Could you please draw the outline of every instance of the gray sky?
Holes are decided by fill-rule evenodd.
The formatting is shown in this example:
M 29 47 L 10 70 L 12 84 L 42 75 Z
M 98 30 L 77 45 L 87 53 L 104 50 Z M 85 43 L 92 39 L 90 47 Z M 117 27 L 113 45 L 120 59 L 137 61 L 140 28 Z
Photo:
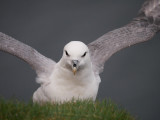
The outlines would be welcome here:
M 82 41 L 87 44 L 96 39 L 107 32 L 123 26 L 135 17 L 144 0 L 121 0 L 117 1 L 113 0 L 61 0 L 29 0 L 25 1 L 21 0 L 0 0 L 0 31 L 9 35 L 31 46 L 44 55 L 57 61 L 61 58 L 64 45 L 70 41 L 75 40 Z M 160 86 L 160 53 L 159 55 L 160 47 L 160 33 L 151 40 L 147 42 L 136 45 L 126 49 L 124 49 L 114 55 L 106 62 L 104 71 L 101 75 L 102 82 L 101 82 L 98 95 L 98 99 L 109 98 L 121 105 L 133 114 L 144 120 L 160 119 L 160 111 L 159 113 L 160 105 Z M 8 99 L 14 96 L 20 100 L 24 100 L 27 101 L 31 99 L 33 93 L 39 86 L 35 81 L 36 74 L 30 67 L 30 66 L 17 58 L 5 53 L 0 52 L 0 95 Z

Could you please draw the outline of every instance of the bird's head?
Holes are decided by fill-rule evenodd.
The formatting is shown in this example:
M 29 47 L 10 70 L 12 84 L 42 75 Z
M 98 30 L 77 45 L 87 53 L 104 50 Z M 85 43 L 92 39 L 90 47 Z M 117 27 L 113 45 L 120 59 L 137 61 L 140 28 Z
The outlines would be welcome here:
M 91 64 L 90 61 L 89 50 L 87 46 L 82 42 L 78 41 L 72 41 L 67 44 L 65 46 L 63 50 L 63 54 L 62 58 L 63 62 L 63 65 L 73 72 L 74 76 L 75 75 L 77 71 L 84 69 L 86 67 Z

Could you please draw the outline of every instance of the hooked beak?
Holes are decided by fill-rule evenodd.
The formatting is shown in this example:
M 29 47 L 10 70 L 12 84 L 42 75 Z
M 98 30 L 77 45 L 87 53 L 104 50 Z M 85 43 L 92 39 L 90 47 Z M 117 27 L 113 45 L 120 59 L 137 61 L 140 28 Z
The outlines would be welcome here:
M 76 66 L 75 68 L 74 66 L 72 70 L 74 75 L 76 74 L 77 70 Z
M 74 76 L 76 74 L 78 67 L 78 65 L 79 61 L 77 60 L 72 60 L 72 69 Z

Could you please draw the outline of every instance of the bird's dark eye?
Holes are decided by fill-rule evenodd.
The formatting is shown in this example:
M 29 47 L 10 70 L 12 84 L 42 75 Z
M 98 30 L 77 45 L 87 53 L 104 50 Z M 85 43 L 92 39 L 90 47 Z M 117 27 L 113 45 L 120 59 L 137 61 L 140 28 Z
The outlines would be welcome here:
M 85 57 L 87 52 L 86 52 L 80 57 Z
M 70 56 L 66 50 L 65 51 L 66 55 L 69 56 Z

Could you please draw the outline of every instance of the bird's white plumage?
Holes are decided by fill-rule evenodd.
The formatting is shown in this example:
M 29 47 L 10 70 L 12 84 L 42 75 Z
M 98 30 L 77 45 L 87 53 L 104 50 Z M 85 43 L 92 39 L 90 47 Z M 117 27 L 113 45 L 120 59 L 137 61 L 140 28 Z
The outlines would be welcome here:
M 160 31 L 160 18 L 159 20 L 160 12 L 160 4 L 159 0 L 147 0 L 142 6 L 137 17 L 135 18 L 128 24 L 123 27 L 116 29 L 105 34 L 96 40 L 88 44 L 88 48 L 84 43 L 77 41 L 73 41 L 67 44 L 64 48 L 63 55 L 61 59 L 58 63 L 44 56 L 37 51 L 31 47 L 5 34 L 0 31 L 0 50 L 16 56 L 21 59 L 28 63 L 36 72 L 38 77 L 37 78 L 37 82 L 41 84 L 37 91 L 33 94 L 33 101 L 39 103 L 48 101 L 51 102 L 61 102 L 71 100 L 73 97 L 77 99 L 84 99 L 91 98 L 95 100 L 97 93 L 100 80 L 99 74 L 103 71 L 104 64 L 112 55 L 122 49 L 135 44 L 146 41 L 150 39 L 157 33 Z
M 100 80 L 99 76 L 94 74 L 92 67 L 92 64 L 90 58 L 89 50 L 87 46 L 83 43 L 79 41 L 72 41 L 65 46 L 63 51 L 63 55 L 59 62 L 56 64 L 51 75 L 49 76 L 41 76 L 36 80 L 43 81 L 40 87 L 35 92 L 33 96 L 33 101 L 36 102 L 61 102 L 68 101 L 74 98 L 75 99 L 91 99 L 95 100 L 97 95 Z M 72 71 L 73 67 L 73 62 L 72 64 L 73 59 L 78 61 L 76 74 L 74 75 Z M 86 52 L 86 56 L 83 56 L 85 52 Z

